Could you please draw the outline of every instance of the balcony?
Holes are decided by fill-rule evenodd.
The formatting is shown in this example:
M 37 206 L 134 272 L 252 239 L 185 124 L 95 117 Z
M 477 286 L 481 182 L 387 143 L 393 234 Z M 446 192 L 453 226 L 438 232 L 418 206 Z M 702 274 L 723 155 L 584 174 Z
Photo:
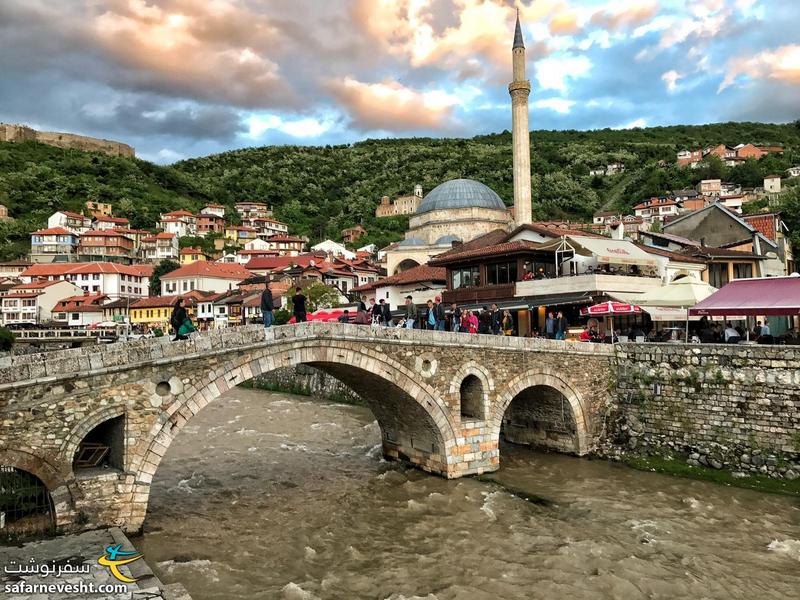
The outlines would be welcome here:
M 611 293 L 617 292 L 624 293 L 640 293 L 663 286 L 660 277 L 601 274 L 583 274 L 585 275 L 567 276 L 549 279 L 522 281 L 516 283 L 515 297 L 540 296 L 549 296 L 561 294 L 606 292 Z
M 515 293 L 515 283 L 485 286 L 467 287 L 445 291 L 442 295 L 443 303 L 448 304 L 455 302 L 461 304 L 468 304 L 497 301 L 514 297 Z

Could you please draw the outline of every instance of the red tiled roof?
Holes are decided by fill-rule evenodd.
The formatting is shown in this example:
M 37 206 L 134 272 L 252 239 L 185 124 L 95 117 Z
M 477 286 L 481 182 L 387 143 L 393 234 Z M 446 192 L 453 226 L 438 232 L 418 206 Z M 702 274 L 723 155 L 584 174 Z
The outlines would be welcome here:
M 181 296 L 173 295 L 171 296 L 153 296 L 140 299 L 130 305 L 131 310 L 132 309 L 167 307 L 174 306 L 176 302 Z
M 767 214 L 761 214 L 745 215 L 741 216 L 742 220 L 743 220 L 760 233 L 772 241 L 776 241 L 776 230 L 775 223 L 777 216 L 773 213 L 769 213 Z
M 444 284 L 446 281 L 446 269 L 443 267 L 436 267 L 428 265 L 420 265 L 394 275 L 353 288 L 353 291 L 368 291 L 380 287 L 392 285 L 402 285 L 406 284 L 431 281 Z
M 61 210 L 63 211 L 57 211 L 69 217 L 74 218 L 84 219 L 85 220 L 89 218 L 85 216 L 85 215 L 69 211 Z
M 706 262 L 703 259 L 683 253 L 670 251 L 666 249 L 650 246 L 634 242 L 634 244 L 646 252 L 652 254 L 665 257 L 675 261 L 680 262 L 703 264 Z
M 87 263 L 63 263 L 34 264 L 20 274 L 21 277 L 42 278 L 50 276 L 60 276 L 68 274 L 92 274 L 96 273 L 107 274 L 112 274 L 116 273 L 121 274 L 138 276 L 142 275 L 133 267 L 116 263 L 104 262 L 91 262 Z
M 226 230 L 245 231 L 249 231 L 254 232 L 258 230 L 254 228 L 247 226 L 226 226 L 225 228 Z
M 31 235 L 75 235 L 74 233 L 64 228 L 60 227 L 52 227 L 54 228 L 49 228 L 33 231 Z
M 530 251 L 535 250 L 541 246 L 540 243 L 527 240 L 517 240 L 473 249 L 451 254 L 447 256 L 439 255 L 430 260 L 430 264 L 434 265 L 441 264 L 446 264 L 463 259 L 490 256 L 496 256 L 523 251 Z M 580 233 L 585 236 L 585 231 Z
M 183 255 L 194 254 L 198 254 L 205 255 L 205 252 L 200 248 L 187 247 L 180 250 L 180 254 Z
M 11 290 L 40 290 L 53 285 L 60 283 L 60 281 L 34 281 L 30 283 L 24 283 L 16 286 Z
M 100 215 L 102 216 L 96 216 L 95 221 L 102 222 L 118 223 L 120 224 L 129 223 L 129 220 L 127 218 L 119 217 L 112 217 Z
M 163 213 L 164 218 L 165 217 L 195 216 L 191 212 L 184 210 L 176 210 L 171 212 Z
M 108 236 L 125 237 L 125 235 L 118 231 L 114 229 L 108 230 L 90 230 L 80 234 L 81 238 L 85 237 L 102 236 Z
M 241 280 L 253 276 L 254 274 L 240 265 L 235 263 L 222 263 L 202 261 L 198 261 L 187 265 L 160 277 L 163 280 L 185 277 L 201 276 L 227 279 L 237 279 Z
M 268 236 L 266 241 L 281 242 L 281 241 L 290 242 L 304 242 L 306 241 L 302 238 L 295 236 L 280 234 L 276 234 L 271 236 Z
M 149 278 L 152 274 L 154 270 L 154 265 L 150 264 L 135 264 L 130 267 L 139 273 L 142 277 Z
M 312 261 L 316 264 L 320 264 L 326 260 L 326 254 L 322 253 L 316 254 L 303 254 L 294 256 L 254 257 L 245 266 L 251 270 L 271 270 L 282 269 L 291 265 L 296 265 L 304 268 L 310 266 Z

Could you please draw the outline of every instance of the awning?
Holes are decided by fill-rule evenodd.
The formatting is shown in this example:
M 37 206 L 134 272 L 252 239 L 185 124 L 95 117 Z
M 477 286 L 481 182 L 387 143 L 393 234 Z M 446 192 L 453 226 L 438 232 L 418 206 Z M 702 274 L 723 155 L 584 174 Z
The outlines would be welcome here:
M 733 280 L 718 291 L 690 309 L 690 315 L 709 316 L 741 315 L 746 316 L 763 316 L 800 315 L 800 276 L 766 278 Z
M 646 306 L 642 306 L 641 308 L 648 313 L 652 321 L 657 322 L 679 321 L 683 322 L 686 321 L 687 315 L 687 310 L 682 308 L 670 307 Z M 700 320 L 700 317 L 690 317 L 689 320 L 694 321 Z
M 602 263 L 656 267 L 660 264 L 656 258 L 631 242 L 626 240 L 617 240 L 601 238 L 593 238 L 581 236 L 568 236 L 572 240 L 595 255 L 598 263 Z

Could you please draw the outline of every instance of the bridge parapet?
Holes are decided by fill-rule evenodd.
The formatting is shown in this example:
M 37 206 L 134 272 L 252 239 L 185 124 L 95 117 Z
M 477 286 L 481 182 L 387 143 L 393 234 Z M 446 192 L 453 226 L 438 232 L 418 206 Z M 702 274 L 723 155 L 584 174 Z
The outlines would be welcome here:
M 350 324 L 310 322 L 274 327 L 267 330 L 258 325 L 220 329 L 195 335 L 189 340 L 172 342 L 167 336 L 88 347 L 12 356 L 0 358 L 0 390 L 118 369 L 129 368 L 143 364 L 161 364 L 240 349 L 262 347 L 279 342 L 284 343 L 292 340 L 305 341 L 321 339 L 414 345 L 423 344 L 446 348 L 451 347 L 516 351 L 533 351 L 574 355 L 613 356 L 614 350 L 611 346 L 595 344 L 582 344 L 536 338 L 525 338 L 389 328 L 376 328 Z

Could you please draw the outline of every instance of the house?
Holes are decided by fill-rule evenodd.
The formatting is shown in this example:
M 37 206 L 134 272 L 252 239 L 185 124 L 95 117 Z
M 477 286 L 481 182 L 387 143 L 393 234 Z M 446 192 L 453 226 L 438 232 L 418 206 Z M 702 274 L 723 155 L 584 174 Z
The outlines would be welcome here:
M 149 297 L 138 300 L 130 305 L 129 310 L 131 325 L 138 326 L 145 332 L 159 329 L 167 335 L 170 331 L 170 317 L 177 301 L 181 296 L 176 295 L 166 296 L 162 295 Z M 194 317 L 196 306 L 191 300 L 185 299 L 184 305 L 190 318 Z
M 129 220 L 126 218 L 101 215 L 94 218 L 92 226 L 94 230 L 109 230 L 117 228 L 128 228 L 130 224 Z
M 233 225 L 225 227 L 224 236 L 228 243 L 241 247 L 258 237 L 258 232 L 254 227 L 246 226 L 238 226 Z
M 196 235 L 203 237 L 209 234 L 216 234 L 223 235 L 225 227 L 224 217 L 216 213 L 205 213 L 201 212 L 196 218 Z
M 178 238 L 183 237 L 196 235 L 197 231 L 197 218 L 191 212 L 184 210 L 177 210 L 161 214 L 157 227 L 165 232 L 175 234 Z
M 235 254 L 228 254 L 223 256 L 218 262 L 237 263 L 241 265 L 246 265 L 254 258 L 260 258 L 278 256 L 282 255 L 278 251 L 267 249 L 238 250 Z
M 635 216 L 642 218 L 643 222 L 650 223 L 658 221 L 659 222 L 664 221 L 666 217 L 679 214 L 679 203 L 669 198 L 662 197 L 660 198 L 652 198 L 636 205 L 634 209 Z
M 363 253 L 370 256 L 376 254 L 377 246 L 373 243 L 361 247 L 357 249 L 356 253 Z
M 721 180 L 717 179 L 701 180 L 697 188 L 699 193 L 705 196 L 719 196 L 722 191 L 722 184 Z
M 341 233 L 344 244 L 353 244 L 356 240 L 365 235 L 367 235 L 367 230 L 359 224 L 356 226 L 344 229 Z
M 108 203 L 99 202 L 90 200 L 85 202 L 85 207 L 89 212 L 92 217 L 105 216 L 109 217 L 113 215 L 112 204 Z
M 37 325 L 44 324 L 53 320 L 53 311 L 59 301 L 65 298 L 81 294 L 81 289 L 71 282 L 61 280 L 49 281 L 31 281 L 14 286 L 0 300 L 0 322 L 4 326 Z
M 265 238 L 276 235 L 284 235 L 288 233 L 288 225 L 280 221 L 271 218 L 263 217 L 254 217 L 256 218 L 243 219 L 243 224 L 256 229 L 258 236 Z
M 249 202 L 239 202 L 234 205 L 235 209 L 242 221 L 254 218 L 268 218 L 272 217 L 272 211 L 265 203 Z
M 324 252 L 327 254 L 351 260 L 356 258 L 356 254 L 340 244 L 331 240 L 326 240 L 311 247 L 311 252 Z
M 19 275 L 24 282 L 65 280 L 77 285 L 80 289 L 71 295 L 76 295 L 82 290 L 86 292 L 101 293 L 112 299 L 129 297 L 134 298 L 148 295 L 148 277 L 139 267 L 107 262 L 89 262 L 91 263 L 45 264 L 34 264 Z
M 0 278 L 17 278 L 22 272 L 33 264 L 32 262 L 22 259 L 18 259 L 0 262 Z
M 403 306 L 405 298 L 410 294 L 414 303 L 423 304 L 429 299 L 433 300 L 437 296 L 441 297 L 442 293 L 446 290 L 446 269 L 442 267 L 434 267 L 426 265 L 421 265 L 392 276 L 370 282 L 356 287 L 352 291 L 360 295 L 365 295 L 376 298 L 376 302 L 383 298 L 393 310 L 399 309 Z
M 788 228 L 781 218 L 780 212 L 767 212 L 741 216 L 740 219 L 758 231 L 766 238 L 776 243 L 778 247 L 778 255 L 785 264 L 784 272 L 790 274 L 798 270 L 791 243 L 788 236 Z
M 221 218 L 225 218 L 225 207 L 220 204 L 208 204 L 202 208 L 198 217 L 204 215 L 212 215 L 217 216 Z
M 183 266 L 161 277 L 162 295 L 175 294 L 180 294 L 196 290 L 211 292 L 224 292 L 235 288 L 239 282 L 253 276 L 253 273 L 238 264 L 198 261 Z
M 718 200 L 719 203 L 737 213 L 742 213 L 742 205 L 747 201 L 748 197 L 744 194 L 734 194 L 730 195 L 721 195 Z
M 700 210 L 685 214 L 663 225 L 663 233 L 672 235 L 673 239 L 684 238 L 695 241 L 693 246 L 686 247 L 684 251 L 690 255 L 706 259 L 708 268 L 704 274 L 705 280 L 715 287 L 720 287 L 734 278 L 777 276 L 785 275 L 789 258 L 777 240 L 771 239 L 734 212 L 718 202 Z
M 679 166 L 695 166 L 700 163 L 703 157 L 703 149 L 698 150 L 683 150 L 677 153 L 677 162 Z
M 58 211 L 49 217 L 47 222 L 48 228 L 61 228 L 66 229 L 76 234 L 79 234 L 91 228 L 92 222 L 90 218 L 78 213 L 67 211 Z
M 133 248 L 136 253 L 140 252 L 142 241 L 145 237 L 150 237 L 151 235 L 149 231 L 127 228 L 116 228 L 109 230 L 125 236 L 129 238 L 133 241 Z
M 265 240 L 269 249 L 276 251 L 281 255 L 295 256 L 304 252 L 306 239 L 297 236 L 281 235 L 274 235 L 269 237 Z
M 160 262 L 163 260 L 179 260 L 179 242 L 178 237 L 175 233 L 161 232 L 155 235 L 146 237 L 142 239 L 141 248 L 141 253 L 144 260 L 154 263 Z
M 593 214 L 593 224 L 598 225 L 605 225 L 605 224 L 622 220 L 622 214 L 612 211 L 600 211 Z
M 13 219 L 9 216 L 8 208 L 4 205 L 4 204 L 0 204 L 0 222 L 5 221 L 9 221 Z
M 767 175 L 764 179 L 763 185 L 765 193 L 781 193 L 781 175 L 771 174 L 773 175 Z
M 800 166 L 795 166 L 786 170 L 787 177 L 792 178 L 796 177 L 800 177 Z
M 85 293 L 59 300 L 53 310 L 53 319 L 60 324 L 69 327 L 86 327 L 105 321 L 103 304 L 108 301 L 108 297 L 100 293 L 94 294 Z
M 180 250 L 179 259 L 181 265 L 185 265 L 200 261 L 208 261 L 209 259 L 208 255 L 200 248 L 194 247 L 188 247 Z
M 419 206 L 423 199 L 423 189 L 421 185 L 415 185 L 414 191 L 413 195 L 399 197 L 392 201 L 389 196 L 383 196 L 376 208 L 375 215 L 378 218 L 387 217 L 410 214 L 414 214 Z
M 111 321 L 121 323 L 129 323 L 129 309 L 132 302 L 130 298 L 120 298 L 120 299 L 108 301 L 102 305 L 103 313 L 103 321 Z
M 79 240 L 78 233 L 60 226 L 37 230 L 31 233 L 31 245 L 30 260 L 35 263 L 67 262 L 76 260 L 76 256 Z
M 106 230 L 100 229 L 87 231 L 79 236 L 79 244 L 77 250 L 78 260 L 87 261 L 119 262 L 125 264 L 132 264 L 135 255 L 133 239 L 114 230 Z

